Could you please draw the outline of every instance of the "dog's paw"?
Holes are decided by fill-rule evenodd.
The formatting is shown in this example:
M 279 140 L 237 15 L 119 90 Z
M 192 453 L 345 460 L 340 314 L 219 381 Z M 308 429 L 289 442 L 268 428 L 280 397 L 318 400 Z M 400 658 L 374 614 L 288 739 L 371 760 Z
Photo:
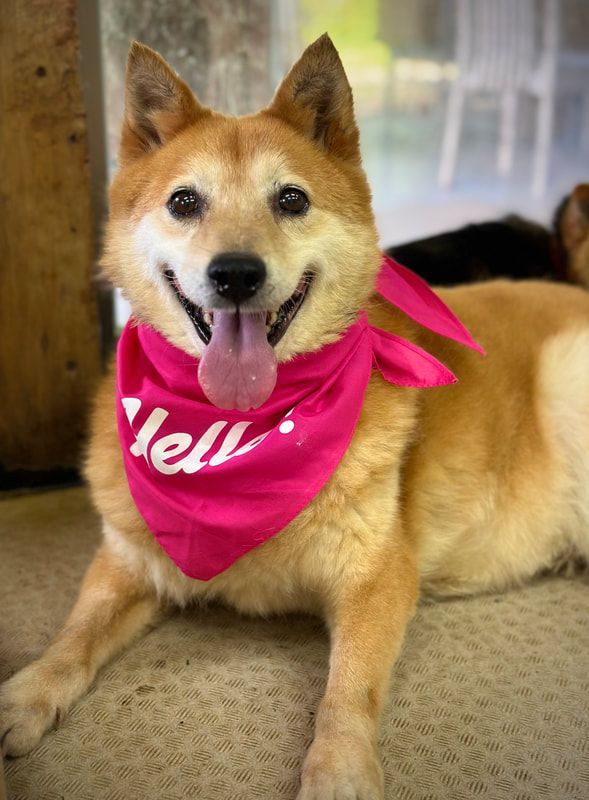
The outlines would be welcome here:
M 53 699 L 49 689 L 40 678 L 35 664 L 31 664 L 16 674 L 0 687 L 0 749 L 3 755 L 20 756 L 29 752 L 37 745 L 46 731 L 60 722 L 62 712 Z
M 296 800 L 384 800 L 384 785 L 381 765 L 377 751 L 369 742 L 356 742 L 332 742 L 328 743 L 317 741 L 313 743 L 305 761 L 301 778 L 301 789 Z

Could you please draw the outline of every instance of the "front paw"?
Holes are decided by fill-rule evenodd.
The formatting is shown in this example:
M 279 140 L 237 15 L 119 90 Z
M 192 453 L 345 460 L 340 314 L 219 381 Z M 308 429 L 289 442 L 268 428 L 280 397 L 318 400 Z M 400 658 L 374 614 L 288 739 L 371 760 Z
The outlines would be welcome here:
M 311 747 L 304 763 L 301 779 L 301 789 L 296 800 L 384 800 L 384 784 L 382 770 L 377 749 L 370 742 L 363 740 L 338 741 L 328 742 L 316 740 Z
M 2 754 L 10 756 L 21 756 L 32 750 L 39 742 L 46 731 L 52 726 L 56 726 L 61 718 L 62 712 L 53 698 L 49 687 L 38 672 L 36 664 L 32 664 L 16 674 L 0 687 L 0 747 Z

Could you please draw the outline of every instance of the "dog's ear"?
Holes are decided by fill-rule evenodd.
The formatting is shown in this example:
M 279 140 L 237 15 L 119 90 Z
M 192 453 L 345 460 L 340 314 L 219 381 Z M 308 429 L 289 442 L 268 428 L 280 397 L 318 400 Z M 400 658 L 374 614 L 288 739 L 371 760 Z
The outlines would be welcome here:
M 133 42 L 129 49 L 126 75 L 125 108 L 120 151 L 120 161 L 132 159 L 159 147 L 202 116 L 213 113 L 200 104 L 186 83 L 182 81 L 161 56 L 150 48 L 138 42 Z
M 580 184 L 574 190 L 567 201 L 559 221 L 560 232 L 565 248 L 569 254 L 573 253 L 583 241 L 589 237 L 589 184 Z
M 272 102 L 266 112 L 285 121 L 330 153 L 340 158 L 360 162 L 359 134 L 354 114 L 352 92 L 338 53 L 329 36 L 324 34 L 306 49 L 300 59 L 291 69 L 277 90 Z

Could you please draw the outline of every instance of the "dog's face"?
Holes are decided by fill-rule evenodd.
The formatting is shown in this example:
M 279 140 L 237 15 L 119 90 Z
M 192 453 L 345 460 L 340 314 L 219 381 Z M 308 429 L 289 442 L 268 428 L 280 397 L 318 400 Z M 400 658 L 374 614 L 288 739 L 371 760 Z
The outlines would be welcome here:
M 581 184 L 576 187 L 567 200 L 557 222 L 559 230 L 567 256 L 567 272 L 570 280 L 589 288 L 589 184 Z
M 208 397 L 220 407 L 245 409 L 260 405 L 272 389 L 277 363 L 335 340 L 352 321 L 371 293 L 380 260 L 367 182 L 362 169 L 351 91 L 338 55 L 326 35 L 309 47 L 281 84 L 270 106 L 252 117 L 229 118 L 202 107 L 188 88 L 156 53 L 136 43 L 130 51 L 127 73 L 127 96 L 119 168 L 113 184 L 103 267 L 131 304 L 135 317 L 154 326 L 178 347 L 201 359 L 201 384 L 214 384 Z M 257 381 L 256 392 L 243 386 L 244 381 Z

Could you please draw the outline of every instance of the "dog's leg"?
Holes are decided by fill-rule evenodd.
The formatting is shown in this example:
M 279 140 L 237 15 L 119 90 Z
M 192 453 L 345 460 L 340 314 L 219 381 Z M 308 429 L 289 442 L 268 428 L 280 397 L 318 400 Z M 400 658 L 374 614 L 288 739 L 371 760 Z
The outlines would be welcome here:
M 407 624 L 414 610 L 418 592 L 418 586 L 414 561 L 408 553 L 397 553 L 377 575 L 362 581 L 351 579 L 339 597 L 332 598 L 332 609 L 328 617 L 332 642 L 329 675 L 326 692 L 318 711 L 315 737 L 304 764 L 299 800 L 380 800 L 383 796 L 383 781 L 377 744 L 379 718 L 392 665 L 399 651 Z
M 155 594 L 129 572 L 117 557 L 103 543 L 87 572 L 77 601 L 62 630 L 42 656 L 9 679 L 0 689 L 0 741 L 2 753 L 14 756 L 25 754 L 35 746 L 50 726 L 57 725 L 76 699 L 85 692 L 95 677 L 97 670 L 144 628 L 155 620 L 158 606 Z

